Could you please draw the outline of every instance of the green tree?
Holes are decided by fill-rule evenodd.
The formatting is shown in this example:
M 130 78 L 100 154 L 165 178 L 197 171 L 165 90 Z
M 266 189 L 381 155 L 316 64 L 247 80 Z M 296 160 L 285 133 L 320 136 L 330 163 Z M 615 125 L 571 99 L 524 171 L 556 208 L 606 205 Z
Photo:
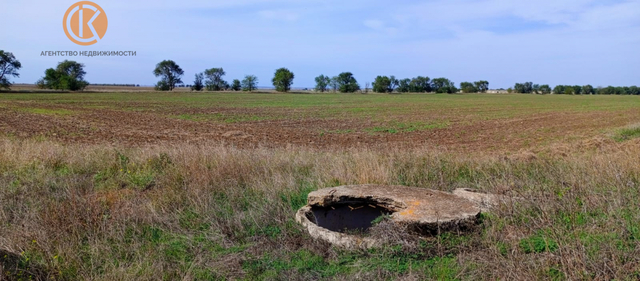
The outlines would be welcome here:
M 399 80 L 394 77 L 396 76 L 389 76 L 391 77 L 383 76 L 377 76 L 373 84 L 373 90 L 374 92 L 383 93 L 392 93 L 395 89 L 395 88 L 399 86 Z
M 184 71 L 174 61 L 170 60 L 164 60 L 156 65 L 156 67 L 152 73 L 157 77 L 161 77 L 161 79 L 156 86 L 156 90 L 167 91 L 171 91 L 178 85 L 183 84 L 181 78 L 184 74 Z
M 331 78 L 327 76 L 323 75 L 321 75 L 315 78 L 316 85 L 315 88 L 315 91 L 320 92 L 325 92 L 329 86 L 331 82 Z
M 421 93 L 425 92 L 429 92 L 432 90 L 431 87 L 431 81 L 429 77 L 425 77 L 419 76 L 417 77 L 412 79 L 410 83 L 410 92 Z
M 515 93 L 524 93 L 524 85 L 520 83 L 516 83 L 513 88 Z
M 390 87 L 388 92 L 391 93 L 399 86 L 399 80 L 394 77 L 393 75 L 389 77 L 390 83 Z
M 599 89 L 598 93 L 604 95 L 615 95 L 616 93 L 616 88 L 611 86 L 610 86 L 603 88 Z
M 72 61 L 65 60 L 65 61 L 59 63 L 55 69 L 51 68 L 45 71 L 45 77 L 41 78 L 36 84 L 41 88 L 63 90 L 79 91 L 83 90 L 90 84 L 83 79 L 86 74 L 84 70 L 84 64 L 79 63 Z
M 460 85 L 460 89 L 461 89 L 463 93 L 475 93 L 479 92 L 479 90 L 475 85 L 474 83 L 468 82 L 461 82 Z
M 489 82 L 484 80 L 482 80 L 474 82 L 474 84 L 477 90 L 482 93 L 486 93 L 488 91 L 489 87 Z
M 571 95 L 575 94 L 575 89 L 571 86 L 566 86 L 564 89 L 564 94 L 567 95 Z
M 582 94 L 588 95 L 592 95 L 595 94 L 595 91 L 593 86 L 589 85 L 585 85 L 583 86 L 582 87 Z
M 244 79 L 243 79 L 241 83 L 243 92 L 244 91 L 248 91 L 251 92 L 256 89 L 257 89 L 257 85 L 258 81 L 257 77 L 253 75 L 246 75 Z
M 433 91 L 437 93 L 456 93 L 459 91 L 458 90 L 455 86 L 454 82 L 453 82 L 446 78 L 436 78 L 431 81 L 431 86 Z
M 621 88 L 620 91 L 621 93 L 619 94 L 626 95 L 631 95 L 631 92 L 630 87 L 626 87 L 627 86 L 623 87 L 618 87 Z
M 295 76 L 293 72 L 292 72 L 286 68 L 280 68 L 275 71 L 274 77 L 272 80 L 273 86 L 275 87 L 276 91 L 282 92 L 286 92 L 290 91 Z
M 339 74 L 337 78 L 338 87 L 341 93 L 352 93 L 358 91 L 360 88 L 359 84 L 358 84 L 356 79 L 354 78 L 352 73 L 348 72 L 344 72 L 340 74 Z
M 373 84 L 372 90 L 375 92 L 380 93 L 387 93 L 392 91 L 391 88 L 391 81 L 389 77 L 385 76 L 377 76 L 374 81 Z
M 573 90 L 573 93 L 576 95 L 581 95 L 582 93 L 582 86 L 574 85 L 576 86 L 572 86 Z
M 240 91 L 242 88 L 240 80 L 236 79 L 234 79 L 232 83 L 231 88 L 234 91 Z
M 213 68 L 205 70 L 204 74 L 206 78 L 205 84 L 208 91 L 220 91 L 225 89 L 225 85 L 226 81 L 223 80 L 223 76 L 226 75 L 225 71 L 221 68 Z
M 546 84 L 544 85 L 539 86 L 539 90 L 541 94 L 550 94 L 552 91 L 550 86 Z
M 204 87 L 203 83 L 204 75 L 203 73 L 197 73 L 199 74 L 195 74 L 195 78 L 194 83 L 191 87 L 191 90 L 194 91 L 202 91 L 202 90 Z
M 563 85 L 556 85 L 553 90 L 553 93 L 556 94 L 564 94 L 565 92 L 565 86 Z
M 614 94 L 617 95 L 623 95 L 625 92 L 623 87 L 614 87 Z
M 4 88 L 9 90 L 12 84 L 8 78 L 12 76 L 15 77 L 19 77 L 18 70 L 22 67 L 20 63 L 11 52 L 5 52 L 4 50 L 0 50 L 0 90 Z
M 532 92 L 535 94 L 539 94 L 540 90 L 540 85 L 538 84 L 533 84 L 532 88 Z
M 411 91 L 411 79 L 407 78 L 405 79 L 403 79 L 399 80 L 397 91 L 401 93 L 406 93 Z
M 528 94 L 533 92 L 533 83 L 531 82 L 527 82 L 523 83 L 516 83 L 514 87 L 514 92 L 517 93 L 521 93 Z

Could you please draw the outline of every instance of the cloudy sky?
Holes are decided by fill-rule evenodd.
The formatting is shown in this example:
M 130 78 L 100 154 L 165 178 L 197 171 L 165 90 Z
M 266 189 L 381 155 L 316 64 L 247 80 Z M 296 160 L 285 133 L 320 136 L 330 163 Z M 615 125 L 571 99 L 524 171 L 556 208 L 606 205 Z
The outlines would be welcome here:
M 489 80 L 491 88 L 510 87 L 516 82 L 532 81 L 541 84 L 640 85 L 640 0 L 444 0 L 426 1 L 404 0 L 391 1 L 369 0 L 192 0 L 170 1 L 146 0 L 93 0 L 108 14 L 109 26 L 106 35 L 99 43 L 86 47 L 75 45 L 64 35 L 62 19 L 67 9 L 77 1 L 21 0 L 3 2 L 0 12 L 0 49 L 13 52 L 22 63 L 21 77 L 13 82 L 33 83 L 64 57 L 40 57 L 41 51 L 137 51 L 137 57 L 71 57 L 86 65 L 87 81 L 94 83 L 129 83 L 152 85 L 158 80 L 151 74 L 155 64 L 164 59 L 174 59 L 185 71 L 184 81 L 191 84 L 195 73 L 214 67 L 223 67 L 227 73 L 226 80 L 241 78 L 247 74 L 257 75 L 260 86 L 269 86 L 275 68 L 286 67 L 295 73 L 294 87 L 312 87 L 318 74 L 335 75 L 344 71 L 351 71 L 360 83 L 370 82 L 378 75 L 394 75 L 400 78 L 422 76 L 449 78 L 455 82 Z

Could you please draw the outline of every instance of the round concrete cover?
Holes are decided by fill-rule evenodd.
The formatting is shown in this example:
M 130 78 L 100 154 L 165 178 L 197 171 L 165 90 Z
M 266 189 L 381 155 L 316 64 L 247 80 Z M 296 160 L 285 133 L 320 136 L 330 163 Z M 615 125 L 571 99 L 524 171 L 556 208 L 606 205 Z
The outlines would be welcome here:
M 381 212 L 386 213 L 391 213 L 391 220 L 398 223 L 405 224 L 420 232 L 447 231 L 471 223 L 476 223 L 481 210 L 474 202 L 460 196 L 449 193 L 423 188 L 400 186 L 368 185 L 352 185 L 331 188 L 327 188 L 312 192 L 308 196 L 308 205 L 300 209 L 296 214 L 296 220 L 303 225 L 311 236 L 317 239 L 321 239 L 338 246 L 349 248 L 369 248 L 381 245 L 381 241 L 370 237 L 339 232 L 343 227 L 351 227 L 364 229 L 371 224 L 371 220 Z M 329 220 L 339 220 L 334 222 Z
M 391 218 L 394 222 L 421 225 L 445 224 L 451 222 L 475 220 L 482 210 L 472 202 L 459 196 L 445 192 L 423 188 L 400 186 L 370 185 L 350 185 L 331 188 L 327 188 L 312 192 L 308 196 L 308 202 L 309 206 L 327 207 L 331 205 L 367 202 L 372 202 L 393 212 Z

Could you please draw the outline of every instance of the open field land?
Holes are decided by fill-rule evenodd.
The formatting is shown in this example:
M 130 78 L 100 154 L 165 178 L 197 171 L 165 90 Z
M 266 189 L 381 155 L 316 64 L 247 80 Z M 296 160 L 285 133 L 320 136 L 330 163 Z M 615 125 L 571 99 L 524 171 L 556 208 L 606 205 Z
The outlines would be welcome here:
M 535 150 L 555 145 L 573 145 L 597 137 L 605 137 L 614 130 L 640 121 L 640 100 L 632 96 L 550 96 L 528 95 L 375 95 L 216 93 L 127 93 L 4 94 L 0 96 L 0 132 L 10 137 L 46 139 L 66 143 L 105 144 L 132 146 L 185 143 L 198 144 L 224 143 L 242 147 L 284 147 L 291 145 L 318 147 L 428 147 L 461 152 L 515 152 L 523 150 Z
M 491 279 L 514 280 L 549 279 L 636 280 L 640 275 L 640 134 L 640 99 L 632 96 L 444 95 L 423 94 L 387 95 L 216 93 L 124 93 L 0 94 L 0 265 L 1 279 L 120 280 L 278 280 L 429 279 L 450 280 Z M 388 246 L 369 250 L 345 250 L 311 239 L 293 219 L 294 212 L 306 203 L 307 193 L 324 187 L 366 183 L 413 186 L 448 191 L 464 187 L 522 198 L 482 215 L 482 223 L 470 231 L 420 237 L 389 233 Z

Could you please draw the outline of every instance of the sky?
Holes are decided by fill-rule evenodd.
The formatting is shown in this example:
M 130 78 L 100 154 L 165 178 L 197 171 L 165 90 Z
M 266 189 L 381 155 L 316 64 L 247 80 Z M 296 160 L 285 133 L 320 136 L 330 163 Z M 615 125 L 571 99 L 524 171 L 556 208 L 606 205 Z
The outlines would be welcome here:
M 241 79 L 246 75 L 257 75 L 260 86 L 270 86 L 275 68 L 286 67 L 295 73 L 294 88 L 314 87 L 314 78 L 321 74 L 334 76 L 342 72 L 352 72 L 361 85 L 374 80 L 377 75 L 394 75 L 398 78 L 421 76 L 449 78 L 457 84 L 466 81 L 488 80 L 491 88 L 508 88 L 519 82 L 531 81 L 537 84 L 558 84 L 606 86 L 640 85 L 640 0 L 442 0 L 426 1 L 404 0 L 389 1 L 369 0 L 192 0 L 170 1 L 148 0 L 92 0 L 105 10 L 109 23 L 107 33 L 101 41 L 91 46 L 79 46 L 68 39 L 64 32 L 62 21 L 66 10 L 78 1 L 24 0 L 14 1 L 4 0 L 0 12 L 0 49 L 14 53 L 23 66 L 15 83 L 33 83 L 44 75 L 44 70 L 67 58 L 85 64 L 86 80 L 92 83 L 108 83 L 153 85 L 159 80 L 151 73 L 157 63 L 166 59 L 174 60 L 186 72 L 182 80 L 191 85 L 195 74 L 214 67 L 222 67 L 226 72 L 225 80 Z M 41 51 L 136 51 L 136 57 L 41 57 Z

